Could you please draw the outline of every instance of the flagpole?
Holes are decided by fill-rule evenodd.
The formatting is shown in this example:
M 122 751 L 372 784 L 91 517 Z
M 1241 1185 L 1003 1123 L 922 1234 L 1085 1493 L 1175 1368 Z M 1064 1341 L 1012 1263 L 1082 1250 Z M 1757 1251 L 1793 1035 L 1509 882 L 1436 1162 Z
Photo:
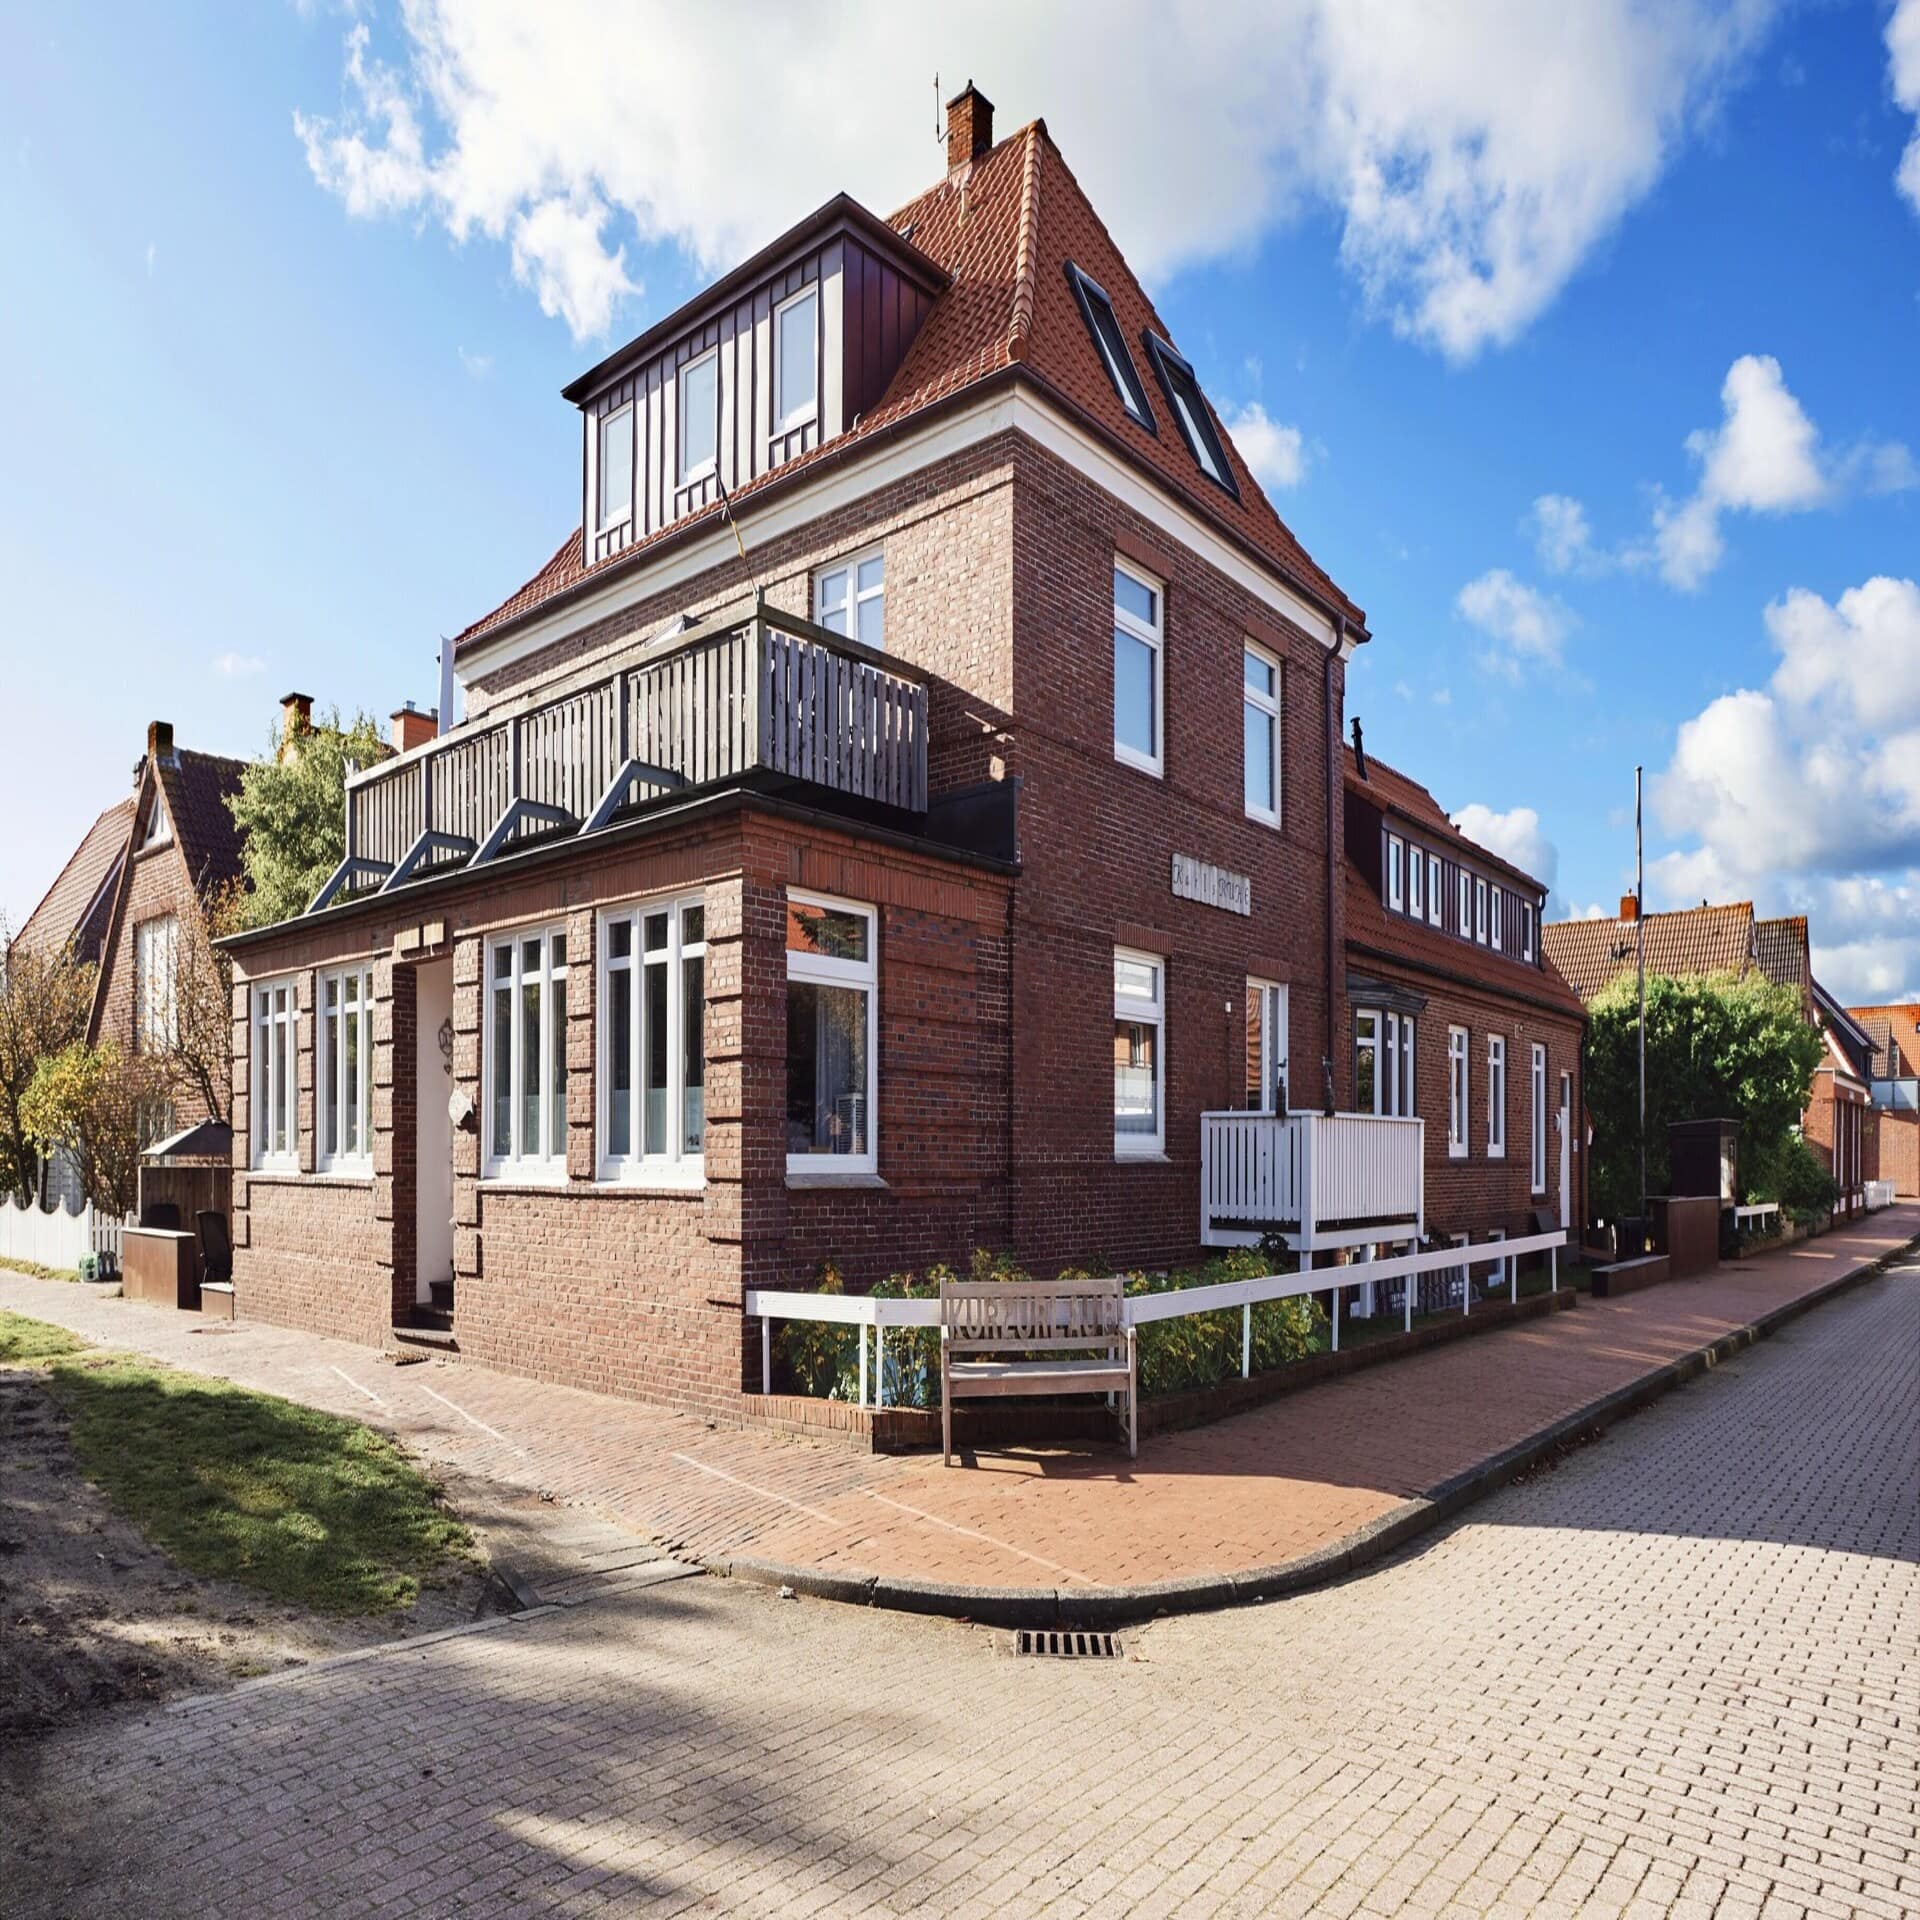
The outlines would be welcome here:
M 1642 766 L 1635 765 L 1636 876 L 1635 911 L 1638 1008 L 1638 1078 L 1639 1212 L 1642 1246 L 1634 1251 L 1643 1251 L 1648 1207 L 1646 1119 L 1646 1034 L 1645 1030 L 1644 871 L 1642 796 Z

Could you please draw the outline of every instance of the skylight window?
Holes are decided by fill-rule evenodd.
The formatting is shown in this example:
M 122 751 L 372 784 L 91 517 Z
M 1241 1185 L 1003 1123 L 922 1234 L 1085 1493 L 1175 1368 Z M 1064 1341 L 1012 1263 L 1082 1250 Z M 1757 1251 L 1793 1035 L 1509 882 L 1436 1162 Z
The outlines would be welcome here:
M 1100 358 L 1128 414 L 1149 432 L 1156 431 L 1153 415 L 1110 298 L 1103 288 L 1069 261 L 1065 269 Z
M 1225 453 L 1192 366 L 1158 336 L 1150 332 L 1145 336 L 1158 378 L 1186 442 L 1197 464 L 1210 480 L 1237 498 L 1239 494 Z

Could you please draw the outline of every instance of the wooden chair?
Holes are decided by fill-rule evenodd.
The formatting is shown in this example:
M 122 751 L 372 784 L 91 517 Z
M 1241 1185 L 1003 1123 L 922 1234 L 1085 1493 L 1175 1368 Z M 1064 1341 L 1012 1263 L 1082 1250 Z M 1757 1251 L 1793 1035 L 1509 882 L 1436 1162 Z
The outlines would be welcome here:
M 955 1398 L 1088 1392 L 1123 1393 L 1129 1456 L 1137 1454 L 1137 1348 L 1134 1328 L 1124 1321 L 1124 1281 L 1114 1278 L 1048 1282 L 942 1282 L 940 1293 L 941 1408 L 945 1465 L 952 1461 L 951 1410 Z

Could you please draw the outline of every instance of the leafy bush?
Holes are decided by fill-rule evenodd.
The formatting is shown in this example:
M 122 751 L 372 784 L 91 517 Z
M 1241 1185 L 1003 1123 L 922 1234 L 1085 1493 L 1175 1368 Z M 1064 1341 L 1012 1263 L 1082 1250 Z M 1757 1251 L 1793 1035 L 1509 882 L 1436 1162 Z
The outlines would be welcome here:
M 1148 1398 L 1214 1386 L 1239 1375 L 1242 1345 L 1242 1316 L 1237 1308 L 1147 1323 L 1140 1327 L 1137 1341 L 1141 1393 Z M 1328 1323 L 1322 1310 L 1311 1296 L 1255 1304 L 1251 1313 L 1251 1369 L 1255 1374 L 1285 1367 L 1317 1350 Z M 1257 1249 L 1237 1249 L 1190 1270 L 1128 1276 L 1127 1293 L 1137 1295 L 1175 1291 L 1257 1277 L 1273 1271 L 1273 1262 Z

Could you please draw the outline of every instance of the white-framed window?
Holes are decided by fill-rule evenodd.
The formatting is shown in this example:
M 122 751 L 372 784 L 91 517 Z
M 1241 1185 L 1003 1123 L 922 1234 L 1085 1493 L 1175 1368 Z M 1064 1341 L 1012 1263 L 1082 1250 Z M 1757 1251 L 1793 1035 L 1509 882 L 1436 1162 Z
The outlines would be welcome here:
M 786 939 L 787 1023 L 787 1171 L 877 1172 L 878 957 L 875 907 L 789 891 Z
M 1472 876 L 1463 870 L 1458 874 L 1458 923 L 1457 930 L 1461 937 L 1470 939 L 1472 935 Z
M 1430 924 L 1436 928 L 1442 926 L 1444 914 L 1443 886 L 1444 872 L 1440 858 L 1430 853 L 1427 857 L 1428 903 L 1428 916 Z
M 1280 668 L 1277 659 L 1249 641 L 1243 648 L 1243 755 L 1245 811 L 1250 818 L 1278 826 L 1281 817 Z
M 1490 910 L 1490 923 L 1491 945 L 1495 951 L 1503 950 L 1503 911 L 1502 907 L 1503 891 L 1496 885 L 1491 891 Z
M 1534 910 L 1531 902 L 1522 902 L 1520 906 L 1521 944 L 1521 957 L 1530 962 L 1534 957 Z
M 1098 352 L 1123 406 L 1136 422 L 1151 431 L 1155 430 L 1152 412 L 1107 291 L 1069 261 L 1066 270 Z
M 1162 773 L 1163 635 L 1164 598 L 1160 584 L 1133 567 L 1116 561 L 1113 568 L 1114 716 L 1114 757 L 1158 777 Z
M 562 926 L 515 932 L 488 942 L 486 964 L 485 1073 L 487 1120 L 485 1154 L 487 1177 L 564 1178 L 567 1147 L 566 1082 L 566 1015 L 567 985 L 566 934 Z
M 1491 1033 L 1488 1037 L 1487 1064 L 1488 1088 L 1487 1150 L 1489 1158 L 1504 1158 L 1506 1150 L 1506 1043 L 1504 1035 Z
M 599 497 L 598 528 L 602 531 L 631 517 L 634 470 L 634 408 L 630 402 L 600 419 L 597 458 Z
M 163 1055 L 178 1044 L 178 992 L 180 924 L 176 915 L 168 914 L 137 922 L 134 929 L 134 1051 L 148 1055 Z
M 1469 1069 L 1469 1035 L 1466 1027 L 1450 1026 L 1448 1039 L 1449 1083 L 1448 1151 L 1450 1158 L 1466 1158 L 1469 1153 L 1469 1122 L 1470 1100 Z
M 1412 919 L 1423 919 L 1425 914 L 1424 883 L 1426 862 L 1423 852 L 1418 846 L 1410 845 L 1408 852 L 1407 891 L 1407 912 Z
M 1415 1017 L 1390 1010 L 1360 1008 L 1354 1014 L 1355 1058 L 1355 1110 L 1374 1115 L 1411 1116 L 1415 1111 L 1414 1067 Z
M 1285 1111 L 1288 1052 L 1288 988 L 1284 985 L 1249 977 L 1246 987 L 1244 1110 L 1253 1112 L 1274 1113 Z
M 1405 843 L 1398 835 L 1388 834 L 1387 839 L 1387 894 L 1389 907 L 1395 911 L 1403 911 L 1405 906 L 1405 870 L 1406 850 Z
M 687 485 L 715 471 L 717 459 L 718 419 L 718 349 L 713 349 L 681 366 L 678 377 L 679 484 Z
M 1476 878 L 1474 884 L 1475 907 L 1473 937 L 1479 944 L 1485 944 L 1487 939 L 1488 903 L 1488 888 L 1485 880 Z
M 1164 1089 L 1165 1085 L 1165 963 L 1162 957 L 1116 947 L 1114 954 L 1114 1025 L 1113 1032 L 1115 1153 L 1120 1156 L 1162 1153 L 1165 1145 Z
M 297 999 L 295 979 L 288 977 L 256 985 L 252 990 L 253 1031 L 249 1094 L 253 1168 L 265 1170 L 293 1170 L 298 1168 L 297 1115 Z
M 1201 471 L 1213 482 L 1237 497 L 1239 489 L 1232 478 L 1226 453 L 1215 432 L 1212 418 L 1191 365 L 1157 334 L 1147 334 L 1149 352 L 1184 439 Z
M 1531 1176 L 1530 1192 L 1544 1195 L 1547 1178 L 1547 1054 L 1544 1044 L 1534 1042 L 1531 1047 Z
M 316 990 L 317 1165 L 322 1172 L 371 1171 L 372 974 L 365 966 L 321 974 Z
M 818 288 L 811 284 L 782 303 L 774 314 L 774 432 L 782 435 L 817 418 L 819 377 L 818 354 Z
M 598 1172 L 601 1179 L 697 1184 L 703 1175 L 705 1047 L 705 957 L 704 900 L 696 898 L 645 901 L 602 913 L 598 933 L 598 990 L 595 1001 L 598 1107 Z
M 885 573 L 883 548 L 876 547 L 815 572 L 813 589 L 814 619 L 817 624 L 878 650 L 885 650 Z

